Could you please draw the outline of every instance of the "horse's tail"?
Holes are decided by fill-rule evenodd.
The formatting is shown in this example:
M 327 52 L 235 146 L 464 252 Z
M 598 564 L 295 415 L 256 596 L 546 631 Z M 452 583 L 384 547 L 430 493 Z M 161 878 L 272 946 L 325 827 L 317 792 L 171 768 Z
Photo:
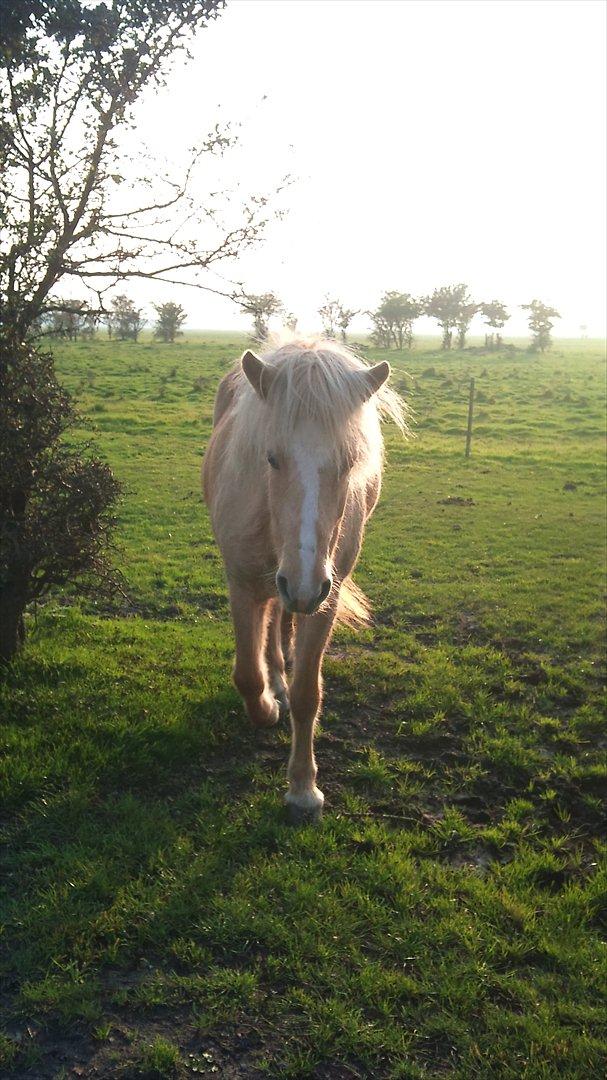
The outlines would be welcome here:
M 369 600 L 349 576 L 341 583 L 337 613 L 337 620 L 354 628 L 364 627 L 371 622 L 371 610 Z

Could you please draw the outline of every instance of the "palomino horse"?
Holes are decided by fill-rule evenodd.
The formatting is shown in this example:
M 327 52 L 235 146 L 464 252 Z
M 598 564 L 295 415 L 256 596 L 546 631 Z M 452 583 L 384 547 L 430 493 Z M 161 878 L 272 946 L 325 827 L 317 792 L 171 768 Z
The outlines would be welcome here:
M 249 350 L 220 384 L 215 404 L 214 427 L 203 465 L 204 492 L 214 532 L 226 566 L 236 643 L 234 680 L 254 726 L 275 725 L 281 712 L 290 710 L 292 733 L 286 799 L 292 820 L 314 820 L 321 816 L 324 797 L 316 785 L 317 768 L 313 750 L 314 729 L 321 701 L 321 663 L 336 617 L 348 622 L 365 622 L 369 606 L 350 578 L 360 550 L 365 523 L 376 505 L 380 490 L 383 450 L 380 418 L 384 414 L 406 431 L 404 402 L 385 385 L 391 369 L 385 360 L 370 368 L 343 346 L 323 338 L 318 341 L 292 341 L 265 354 L 262 360 Z M 293 673 L 289 686 L 285 673 L 293 650 Z

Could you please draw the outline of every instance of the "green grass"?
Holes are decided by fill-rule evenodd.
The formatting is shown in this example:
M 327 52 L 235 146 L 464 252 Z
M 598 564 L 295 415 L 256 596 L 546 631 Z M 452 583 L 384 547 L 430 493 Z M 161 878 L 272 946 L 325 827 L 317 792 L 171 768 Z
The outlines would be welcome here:
M 604 581 L 603 348 L 599 342 L 559 342 L 550 355 L 457 353 L 445 357 L 425 341 L 412 354 L 394 355 L 395 380 L 414 408 L 416 438 L 407 445 L 387 430 L 388 460 L 382 501 L 368 530 L 357 579 L 374 604 L 375 625 L 362 633 L 338 631 L 325 664 L 326 701 L 317 748 L 327 812 L 321 828 L 290 829 L 280 808 L 289 741 L 287 726 L 259 736 L 248 728 L 230 678 L 232 641 L 222 569 L 199 493 L 198 474 L 217 382 L 244 344 L 236 335 L 191 335 L 174 347 L 97 342 L 57 346 L 60 372 L 90 418 L 98 444 L 127 488 L 120 515 L 119 558 L 132 603 L 81 601 L 69 592 L 30 617 L 28 647 L 0 685 L 4 751 L 0 780 L 4 807 L 4 1026 L 0 1041 L 0 1068 L 12 1077 L 107 1076 L 227 1076 L 552 1079 L 603 1076 L 607 1054 L 605 1015 L 607 900 L 605 864 Z M 469 376 L 479 389 L 472 459 L 463 460 Z

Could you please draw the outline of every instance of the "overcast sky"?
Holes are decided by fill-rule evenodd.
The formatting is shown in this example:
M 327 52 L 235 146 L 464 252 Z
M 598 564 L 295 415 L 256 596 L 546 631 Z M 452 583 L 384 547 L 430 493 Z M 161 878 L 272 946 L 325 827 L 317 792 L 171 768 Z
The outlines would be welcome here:
M 242 122 L 242 147 L 222 163 L 227 186 L 239 180 L 243 191 L 269 189 L 287 172 L 297 178 L 283 200 L 289 211 L 287 219 L 273 225 L 263 246 L 221 272 L 245 280 L 251 291 L 275 291 L 307 330 L 318 327 L 317 309 L 327 291 L 352 308 L 372 308 L 386 288 L 424 295 L 438 285 L 465 280 L 477 300 L 500 298 L 515 311 L 509 333 L 524 332 L 525 319 L 515 306 L 537 297 L 556 306 L 564 316 L 556 332 L 574 336 L 585 323 L 591 336 L 605 333 L 605 4 L 600 0 L 230 0 L 223 16 L 195 39 L 193 60 L 174 69 L 165 88 L 139 106 L 137 136 L 174 158 L 219 119 Z M 140 299 L 178 298 L 188 310 L 191 327 L 229 328 L 248 325 L 229 302 L 189 289 L 141 287 L 130 291 Z

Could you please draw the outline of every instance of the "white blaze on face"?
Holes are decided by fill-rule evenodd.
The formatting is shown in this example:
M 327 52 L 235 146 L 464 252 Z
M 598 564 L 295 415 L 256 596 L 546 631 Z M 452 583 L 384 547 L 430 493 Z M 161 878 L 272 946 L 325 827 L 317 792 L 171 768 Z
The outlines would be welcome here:
M 320 483 L 320 470 L 327 459 L 327 454 L 322 446 L 313 446 L 309 443 L 298 442 L 294 448 L 298 474 L 303 491 L 300 526 L 299 545 L 301 568 L 301 579 L 299 591 L 305 596 L 314 599 L 314 594 L 320 590 L 320 582 L 317 591 L 313 578 L 314 570 L 317 554 L 317 526 L 319 507 Z

